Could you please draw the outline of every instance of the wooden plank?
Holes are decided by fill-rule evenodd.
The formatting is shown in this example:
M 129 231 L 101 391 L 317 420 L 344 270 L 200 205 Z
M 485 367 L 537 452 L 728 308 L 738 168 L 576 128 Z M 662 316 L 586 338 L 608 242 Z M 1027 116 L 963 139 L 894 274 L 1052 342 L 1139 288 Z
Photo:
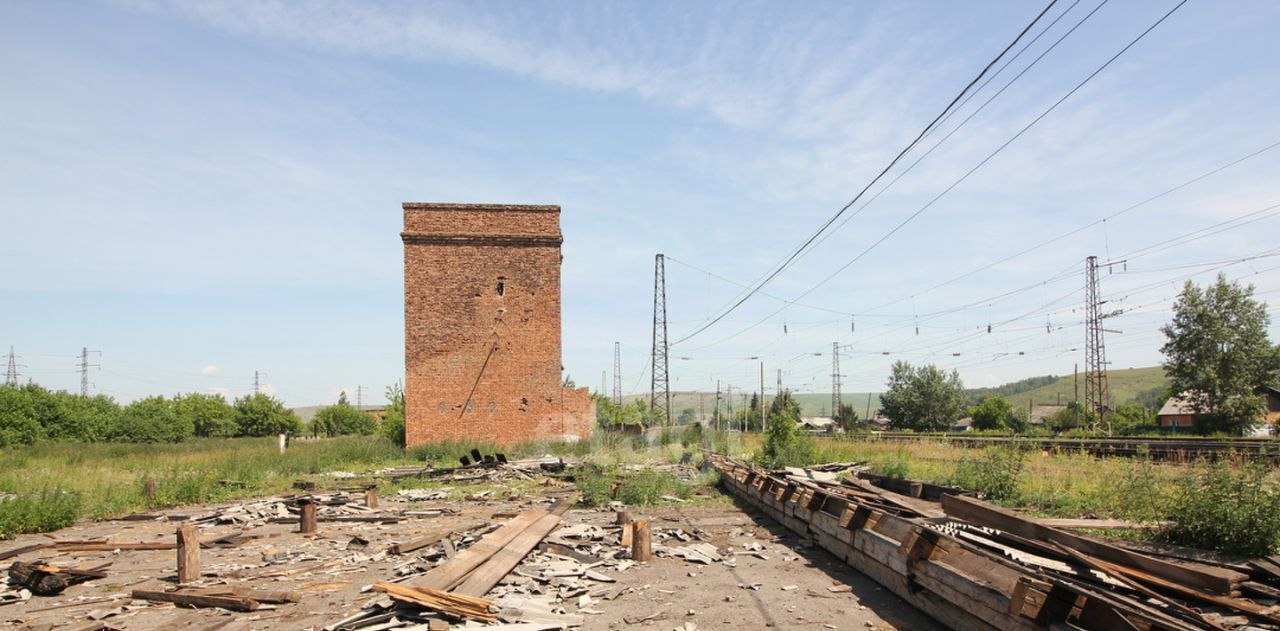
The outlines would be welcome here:
M 942 506 L 947 515 L 976 525 L 991 527 L 1029 539 L 1050 542 L 1065 546 L 1105 561 L 1137 568 L 1169 580 L 1196 586 L 1216 594 L 1229 595 L 1237 585 L 1247 579 L 1246 575 L 1222 568 L 1200 565 L 1179 565 L 1098 542 L 1061 530 L 1045 526 L 1011 511 L 968 497 L 947 495 L 942 498 Z
M 448 590 L 463 580 L 473 570 L 477 568 L 502 549 L 518 535 L 539 519 L 550 514 L 540 509 L 530 509 L 486 536 L 442 565 L 432 569 L 421 579 L 415 582 L 413 586 L 439 590 Z
M 0 552 L 0 560 L 5 560 L 31 552 L 40 550 L 50 546 L 52 544 L 44 543 L 36 543 Z
M 521 562 L 526 555 L 531 551 L 553 530 L 559 526 L 561 519 L 560 515 L 546 514 L 524 530 L 482 564 L 461 584 L 452 589 L 452 593 L 476 597 L 481 597 L 494 587 Z M 642 534 L 641 530 L 637 528 L 634 539 L 639 540 Z M 638 520 L 634 523 L 646 525 L 644 532 L 647 536 L 647 524 L 642 520 Z

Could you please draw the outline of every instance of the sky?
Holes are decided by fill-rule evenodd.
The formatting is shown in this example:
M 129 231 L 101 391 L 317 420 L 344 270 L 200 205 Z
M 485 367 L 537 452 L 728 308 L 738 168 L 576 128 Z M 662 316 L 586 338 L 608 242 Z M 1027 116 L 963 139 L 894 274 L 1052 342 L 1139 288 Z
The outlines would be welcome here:
M 90 349 L 89 390 L 122 400 L 195 390 L 241 397 L 255 384 L 293 406 L 331 403 L 344 390 L 374 405 L 403 374 L 402 201 L 559 204 L 564 238 L 562 335 L 565 373 L 579 385 L 611 390 L 614 341 L 620 344 L 622 391 L 648 392 L 655 254 L 665 255 L 672 389 L 758 388 L 763 364 L 768 388 L 830 392 L 834 343 L 845 392 L 881 391 L 894 360 L 955 368 L 968 386 L 988 386 L 1036 375 L 1067 374 L 1084 361 L 1084 259 L 1097 255 L 1108 329 L 1106 354 L 1113 368 L 1157 365 L 1163 325 L 1183 282 L 1226 277 L 1256 285 L 1259 299 L 1274 303 L 1280 290 L 1280 187 L 1280 68 L 1274 48 L 1280 5 L 1270 2 L 1058 0 L 965 95 L 954 110 L 787 269 L 709 327 L 715 317 L 859 194 L 1045 7 L 1036 3 L 986 2 L 458 2 L 0 2 L 0 353 L 13 346 L 22 379 L 77 392 L 81 349 Z M 1176 11 L 1102 69 L 1103 65 L 1177 5 Z

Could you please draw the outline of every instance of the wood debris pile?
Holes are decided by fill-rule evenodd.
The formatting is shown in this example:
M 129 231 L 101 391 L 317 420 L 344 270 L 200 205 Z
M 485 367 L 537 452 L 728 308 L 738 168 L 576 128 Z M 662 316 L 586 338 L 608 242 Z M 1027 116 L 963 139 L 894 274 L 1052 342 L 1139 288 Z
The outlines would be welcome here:
M 705 455 L 729 490 L 799 534 L 811 537 L 813 541 L 948 627 L 969 630 L 1090 629 L 1160 631 L 1280 629 L 1280 559 L 1259 559 L 1245 565 L 1211 560 L 1170 547 L 1137 551 L 1125 544 L 1071 532 L 967 496 L 938 492 L 939 503 L 927 500 L 931 492 L 907 484 L 902 495 L 864 480 L 820 480 L 806 472 L 768 472 L 710 453 Z

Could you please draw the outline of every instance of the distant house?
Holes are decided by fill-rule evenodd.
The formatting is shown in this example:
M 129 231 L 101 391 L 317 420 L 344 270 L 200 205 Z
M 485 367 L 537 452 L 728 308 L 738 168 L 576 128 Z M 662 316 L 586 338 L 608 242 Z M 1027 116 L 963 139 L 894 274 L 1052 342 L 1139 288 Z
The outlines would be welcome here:
M 1170 397 L 1157 414 L 1157 420 L 1160 427 L 1169 428 L 1187 428 L 1193 426 L 1197 414 L 1195 410 L 1195 399 L 1199 394 L 1194 391 L 1189 391 Z M 1264 396 L 1266 400 L 1265 422 L 1270 425 L 1275 426 L 1280 419 L 1280 388 L 1272 386 L 1261 386 L 1255 389 L 1255 393 Z
M 1280 388 L 1273 386 L 1262 386 L 1254 391 L 1266 397 L 1266 412 L 1265 419 L 1268 424 L 1275 426 L 1280 422 Z
M 1028 417 L 1029 424 L 1043 424 L 1049 419 L 1063 410 L 1067 409 L 1067 405 L 1044 404 L 1042 405 L 1035 405 L 1031 406 Z
M 1194 393 L 1180 393 L 1169 398 L 1157 413 L 1157 421 L 1159 426 L 1163 428 L 1187 428 L 1193 426 L 1196 415 L 1194 401 Z
M 964 417 L 954 422 L 950 427 L 950 431 L 957 432 L 970 431 L 972 428 L 973 421 L 972 417 Z
M 801 417 L 799 424 L 799 428 L 807 432 L 818 433 L 829 433 L 834 432 L 837 426 L 831 417 Z

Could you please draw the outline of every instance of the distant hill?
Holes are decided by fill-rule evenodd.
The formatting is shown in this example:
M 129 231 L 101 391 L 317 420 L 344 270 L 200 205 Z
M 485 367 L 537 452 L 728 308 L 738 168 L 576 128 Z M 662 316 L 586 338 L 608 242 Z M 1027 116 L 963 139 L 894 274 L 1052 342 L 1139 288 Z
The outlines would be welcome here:
M 1161 366 L 1108 371 L 1108 384 L 1114 406 L 1135 402 L 1140 394 L 1164 389 L 1168 387 L 1168 381 Z M 1064 404 L 1075 398 L 1075 381 L 1072 374 L 1059 378 L 1054 382 L 1007 398 L 1016 405 L 1024 407 L 1031 401 L 1035 404 L 1051 404 L 1060 402 Z M 1082 380 L 1080 386 L 1080 396 L 1084 397 L 1084 385 Z

